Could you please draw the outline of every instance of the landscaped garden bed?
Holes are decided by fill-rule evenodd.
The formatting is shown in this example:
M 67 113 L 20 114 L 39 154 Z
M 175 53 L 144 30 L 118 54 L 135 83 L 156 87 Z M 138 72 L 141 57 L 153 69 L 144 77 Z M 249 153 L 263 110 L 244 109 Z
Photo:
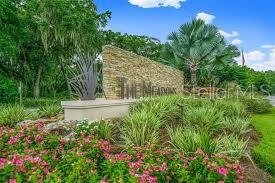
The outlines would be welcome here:
M 214 100 L 198 98 L 186 98 L 180 95 L 168 96 L 144 100 L 132 106 L 130 114 L 126 118 L 108 121 L 102 120 L 96 122 L 84 121 L 73 129 L 66 132 L 60 131 L 49 131 L 44 127 L 48 124 L 41 122 L 17 126 L 12 123 L 10 127 L 2 126 L 0 130 L 0 182 L 221 182 L 242 182 L 246 181 L 245 172 L 241 161 L 247 150 L 247 144 L 251 131 L 250 118 L 251 114 L 246 109 L 245 103 L 237 99 L 218 99 Z M 270 105 L 262 101 L 262 105 Z

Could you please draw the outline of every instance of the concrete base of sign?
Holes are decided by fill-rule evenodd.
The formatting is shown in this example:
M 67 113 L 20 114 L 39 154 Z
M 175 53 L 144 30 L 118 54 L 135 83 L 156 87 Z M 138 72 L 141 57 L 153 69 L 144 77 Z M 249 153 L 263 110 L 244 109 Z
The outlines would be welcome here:
M 138 100 L 133 99 L 123 100 L 107 100 L 99 98 L 99 99 L 88 101 L 62 101 L 61 104 L 64 109 L 65 116 L 65 120 L 82 120 L 86 119 L 91 120 L 106 119 L 111 118 L 122 117 L 127 115 L 129 111 L 129 105 L 133 103 L 137 101 Z

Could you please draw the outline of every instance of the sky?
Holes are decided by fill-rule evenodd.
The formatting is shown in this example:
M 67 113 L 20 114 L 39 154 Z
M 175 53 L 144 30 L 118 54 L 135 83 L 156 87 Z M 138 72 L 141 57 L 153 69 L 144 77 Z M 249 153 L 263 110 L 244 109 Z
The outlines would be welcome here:
M 165 42 L 169 33 L 178 30 L 179 26 L 196 18 L 202 19 L 207 23 L 215 24 L 219 29 L 221 34 L 225 36 L 229 44 L 233 44 L 244 50 L 246 65 L 257 70 L 275 70 L 275 0 L 94 0 L 100 13 L 109 10 L 112 12 L 112 17 L 106 28 L 112 30 L 130 34 L 143 35 L 158 38 L 161 42 Z M 235 59 L 240 62 L 240 57 Z

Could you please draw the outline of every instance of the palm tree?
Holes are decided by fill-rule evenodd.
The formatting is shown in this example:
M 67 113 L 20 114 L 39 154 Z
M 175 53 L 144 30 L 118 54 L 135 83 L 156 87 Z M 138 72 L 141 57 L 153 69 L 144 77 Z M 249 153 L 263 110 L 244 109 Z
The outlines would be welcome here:
M 181 26 L 178 32 L 172 32 L 168 37 L 169 43 L 168 43 L 170 47 L 173 52 L 176 59 L 180 59 L 183 63 L 187 65 L 190 71 L 191 77 L 191 82 L 192 86 L 197 86 L 197 72 L 203 64 L 209 65 L 214 62 L 221 61 L 229 60 L 228 58 L 228 54 L 232 56 L 231 53 L 232 49 L 226 49 L 226 43 L 223 36 L 219 34 L 218 28 L 213 25 L 207 24 L 202 20 L 194 20 L 190 23 L 187 23 Z M 235 52 L 237 50 L 233 49 L 235 50 L 233 55 L 236 55 Z M 223 52 L 227 50 L 227 52 Z

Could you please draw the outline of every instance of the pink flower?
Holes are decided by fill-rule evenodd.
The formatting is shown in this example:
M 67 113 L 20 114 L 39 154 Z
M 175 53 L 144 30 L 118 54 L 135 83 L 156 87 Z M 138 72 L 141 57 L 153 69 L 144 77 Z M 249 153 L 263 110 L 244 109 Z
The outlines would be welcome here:
M 50 173 L 48 168 L 44 168 L 46 169 L 43 169 L 44 173 L 46 173 L 48 176 Z
M 147 176 L 149 175 L 149 171 L 145 170 L 144 169 L 143 173 L 146 177 Z
M 109 183 L 109 181 L 107 180 L 101 180 L 100 183 Z
M 162 171 L 166 171 L 167 169 L 167 163 L 165 161 L 162 165 L 160 170 Z
M 0 163 L 0 169 L 2 169 L 3 168 L 5 163 L 1 162 Z
M 132 169 L 129 171 L 130 175 L 134 176 L 135 175 L 135 171 Z
M 123 158 L 123 154 L 121 152 L 120 154 L 116 154 L 115 157 L 117 160 L 122 160 Z
M 85 138 L 85 143 L 90 143 L 91 139 L 89 136 Z
M 135 163 L 135 167 L 138 169 L 142 168 L 141 167 L 142 162 L 143 161 L 139 160 Z
M 91 163 L 92 162 L 91 159 L 86 158 L 86 163 Z
M 130 168 L 132 168 L 136 165 L 135 164 L 134 162 L 130 162 L 129 165 Z
M 42 159 L 38 156 L 34 158 L 34 162 L 40 162 L 41 160 Z
M 16 165 L 17 166 L 22 166 L 24 162 L 24 161 L 20 159 L 15 155 L 14 154 L 12 161 L 12 163 Z
M 11 179 L 10 178 L 9 183 L 16 183 L 16 180 L 15 179 Z
M 37 142 L 41 142 L 42 141 L 42 137 L 38 135 L 36 137 L 35 135 L 35 139 Z
M 217 182 L 219 183 L 223 183 L 225 182 L 221 180 L 219 181 Z
M 48 162 L 42 161 L 40 164 L 43 166 L 49 166 L 49 163 Z
M 30 136 L 26 136 L 28 137 L 25 137 L 25 139 L 29 145 L 30 144 L 32 143 Z
M 5 163 L 8 161 L 4 158 L 0 158 L 0 162 Z
M 228 174 L 228 170 L 225 168 L 221 167 L 217 167 L 216 171 L 220 174 L 223 175 L 227 175 Z

